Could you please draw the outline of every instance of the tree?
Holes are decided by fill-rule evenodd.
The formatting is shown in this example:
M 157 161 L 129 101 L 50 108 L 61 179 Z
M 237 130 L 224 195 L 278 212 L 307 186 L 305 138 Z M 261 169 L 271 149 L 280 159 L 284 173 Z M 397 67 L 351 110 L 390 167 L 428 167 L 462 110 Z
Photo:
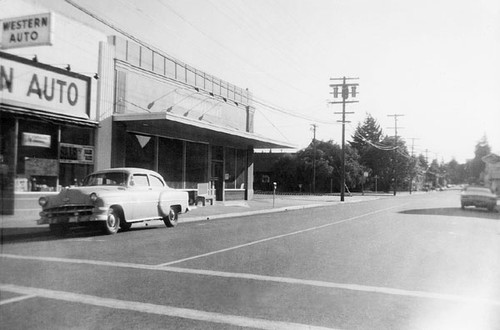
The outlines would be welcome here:
M 454 184 L 458 184 L 463 183 L 467 181 L 467 176 L 465 164 L 460 164 L 454 159 L 452 159 L 449 163 L 445 165 L 446 172 L 447 172 L 450 183 Z
M 485 163 L 484 163 L 481 158 L 491 153 L 491 148 L 488 143 L 486 136 L 483 136 L 481 140 L 476 144 L 475 149 L 475 158 L 468 162 L 469 176 L 469 183 L 479 184 L 483 179 L 482 175 L 484 171 L 485 167 Z
M 409 156 L 405 141 L 401 138 L 396 141 L 394 136 L 384 137 L 380 144 L 389 150 L 380 150 L 384 153 L 379 153 L 378 165 L 379 163 L 378 171 L 380 190 L 389 191 L 394 188 L 393 186 L 396 181 L 397 184 L 397 189 L 409 189 L 408 185 L 410 181 L 410 171 L 412 163 L 412 157 Z
M 352 137 L 353 141 L 349 142 L 353 149 L 355 149 L 359 155 L 359 163 L 363 166 L 364 170 L 370 173 L 370 177 L 371 179 L 367 187 L 373 185 L 373 190 L 375 183 L 374 176 L 381 180 L 382 185 L 378 185 L 377 190 L 386 190 L 384 178 L 387 176 L 388 161 L 387 157 L 389 148 L 390 150 L 393 145 L 384 145 L 383 141 L 383 133 L 375 118 L 374 118 L 368 113 L 367 116 L 362 124 L 358 124 L 355 132 Z
M 341 147 L 332 141 L 316 141 L 316 155 L 314 155 L 314 147 L 312 142 L 307 148 L 300 150 L 295 154 L 286 155 L 278 159 L 272 166 L 273 177 L 278 183 L 280 191 L 287 191 L 291 192 L 295 191 L 308 192 L 312 192 L 313 159 L 315 159 L 316 187 L 316 192 L 336 192 L 340 191 L 340 172 L 342 164 L 341 157 Z M 346 145 L 346 184 L 351 190 L 355 189 L 361 184 L 362 174 L 365 169 L 359 163 L 359 155 L 355 149 Z
M 296 155 L 290 154 L 286 154 L 277 160 L 272 167 L 273 176 L 274 180 L 278 183 L 279 191 L 289 191 L 291 192 L 300 190 L 299 187 L 299 183 L 304 181 L 300 171 L 297 170 L 298 166 L 297 159 Z
M 356 130 L 352 137 L 352 141 L 349 142 L 352 147 L 358 150 L 360 150 L 369 145 L 368 141 L 375 143 L 380 141 L 382 137 L 382 131 L 379 124 L 377 122 L 369 113 L 362 124 L 358 123 Z

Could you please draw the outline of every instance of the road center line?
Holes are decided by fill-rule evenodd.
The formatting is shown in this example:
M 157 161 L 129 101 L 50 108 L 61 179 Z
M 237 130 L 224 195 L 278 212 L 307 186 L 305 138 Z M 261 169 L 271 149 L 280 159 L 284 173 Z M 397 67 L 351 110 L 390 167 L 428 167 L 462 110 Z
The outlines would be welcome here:
M 0 284 L 0 290 L 21 294 L 75 303 L 79 303 L 108 308 L 126 310 L 172 317 L 177 317 L 181 318 L 221 324 L 226 324 L 241 327 L 249 327 L 259 329 L 281 329 L 285 330 L 292 329 L 315 329 L 319 330 L 324 329 L 333 329 L 329 328 L 309 325 L 289 322 L 273 321 L 262 319 L 233 315 L 202 311 L 193 309 L 182 308 L 148 303 L 107 298 L 69 292 L 5 284 Z
M 12 297 L 14 298 L 7 299 L 0 301 L 0 305 L 4 305 L 20 301 L 37 297 L 36 295 L 31 294 L 27 294 L 27 295 L 16 297 Z
M 128 268 L 144 270 L 159 271 L 197 275 L 229 278 L 236 279 L 247 279 L 257 281 L 309 286 L 333 289 L 337 289 L 381 294 L 449 301 L 463 303 L 486 304 L 484 305 L 500 306 L 500 301 L 491 299 L 430 292 L 413 290 L 408 290 L 385 287 L 370 286 L 364 285 L 332 282 L 315 280 L 308 280 L 284 277 L 279 277 L 254 274 L 226 272 L 209 270 L 175 267 L 167 266 L 160 268 L 154 265 L 114 262 L 80 259 L 28 256 L 5 254 L 0 254 L 0 257 L 21 260 L 29 260 L 66 263 L 75 264 L 83 264 L 97 266 Z
M 278 235 L 235 246 L 206 253 L 177 260 L 157 265 L 157 267 L 163 267 L 184 262 L 187 261 L 201 258 L 229 251 L 247 247 L 265 242 L 299 234 L 320 229 L 350 221 L 358 219 L 364 217 L 387 211 L 388 210 L 401 207 L 404 203 L 399 205 L 363 214 L 349 218 L 334 222 L 301 230 L 295 231 L 290 233 Z

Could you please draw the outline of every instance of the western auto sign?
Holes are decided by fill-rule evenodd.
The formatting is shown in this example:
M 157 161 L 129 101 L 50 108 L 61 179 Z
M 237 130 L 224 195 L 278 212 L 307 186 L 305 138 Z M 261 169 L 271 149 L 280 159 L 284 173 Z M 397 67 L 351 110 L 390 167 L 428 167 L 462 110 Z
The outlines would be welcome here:
M 45 45 L 51 45 L 51 36 L 53 16 L 49 13 L 43 13 L 45 14 L 40 14 L 11 18 L 2 20 L 0 25 L 1 31 L 1 39 L 0 48 L 4 49 L 26 47 Z
M 2 103 L 25 108 L 29 108 L 86 119 L 89 119 L 90 107 L 90 88 L 91 78 L 86 76 L 32 61 L 9 54 L 0 52 L 0 99 Z

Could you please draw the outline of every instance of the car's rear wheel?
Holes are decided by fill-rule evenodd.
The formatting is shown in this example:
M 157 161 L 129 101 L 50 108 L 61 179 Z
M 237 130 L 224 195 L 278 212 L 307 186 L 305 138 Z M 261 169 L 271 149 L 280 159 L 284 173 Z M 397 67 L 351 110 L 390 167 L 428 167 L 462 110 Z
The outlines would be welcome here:
M 120 226 L 121 221 L 122 218 L 119 210 L 114 208 L 110 208 L 108 212 L 107 219 L 104 223 L 103 226 L 104 233 L 110 235 L 116 234 Z
M 168 227 L 174 227 L 177 225 L 178 219 L 178 213 L 172 208 L 171 207 L 167 216 L 163 217 L 163 220 L 167 228 Z
M 122 217 L 120 220 L 120 224 L 119 226 L 121 230 L 126 231 L 130 229 L 132 225 L 132 223 L 130 222 L 126 222 L 124 218 Z

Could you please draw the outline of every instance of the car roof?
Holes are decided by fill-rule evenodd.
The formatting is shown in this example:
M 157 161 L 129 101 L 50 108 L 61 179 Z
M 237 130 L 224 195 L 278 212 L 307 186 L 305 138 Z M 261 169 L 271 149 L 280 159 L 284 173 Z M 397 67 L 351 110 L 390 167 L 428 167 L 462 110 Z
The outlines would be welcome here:
M 115 172 L 119 171 L 123 172 L 132 173 L 145 173 L 154 175 L 162 177 L 159 173 L 148 169 L 132 167 L 118 167 L 116 168 L 111 168 L 100 170 L 94 171 L 93 173 Z

